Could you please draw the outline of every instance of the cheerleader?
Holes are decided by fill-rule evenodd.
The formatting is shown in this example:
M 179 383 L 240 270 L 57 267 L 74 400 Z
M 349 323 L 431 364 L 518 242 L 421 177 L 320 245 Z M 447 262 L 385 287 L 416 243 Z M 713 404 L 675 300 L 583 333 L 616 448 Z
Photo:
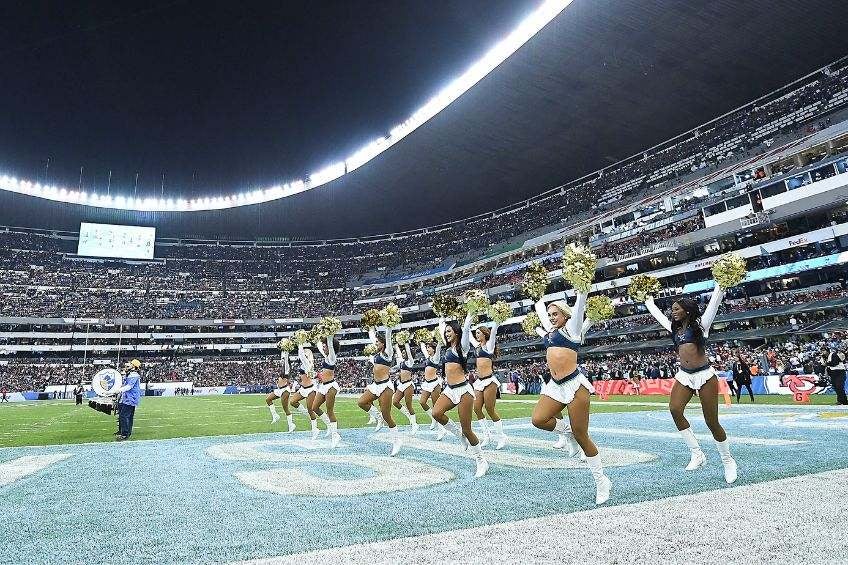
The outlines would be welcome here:
M 419 400 L 420 405 L 425 412 L 431 419 L 430 430 L 434 430 L 438 429 L 436 440 L 441 441 L 444 437 L 447 430 L 433 418 L 432 408 L 427 404 L 431 399 L 433 407 L 442 392 L 442 380 L 438 373 L 441 366 L 441 344 L 429 344 L 421 343 L 420 347 L 425 359 L 427 360 L 424 372 L 424 379 L 421 385 L 421 394 Z
M 373 328 L 368 331 L 373 345 L 377 348 L 377 353 L 371 358 L 374 381 L 368 385 L 358 401 L 358 406 L 363 410 L 369 413 L 377 422 L 377 430 L 384 422 L 388 428 L 392 441 L 391 456 L 395 456 L 400 450 L 402 445 L 402 439 L 391 414 L 392 398 L 394 390 L 390 375 L 392 365 L 393 349 L 391 339 L 391 329 L 386 327 L 382 336 L 378 336 Z M 375 400 L 379 400 L 379 410 L 373 406 Z
M 317 346 L 323 357 L 322 368 L 319 378 L 319 383 L 313 401 L 313 412 L 320 413 L 322 404 L 326 403 L 326 411 L 321 418 L 326 418 L 325 423 L 327 427 L 326 435 L 330 438 L 332 448 L 336 448 L 341 440 L 334 410 L 336 395 L 340 388 L 334 376 L 337 359 L 336 351 L 340 348 L 340 341 L 334 336 L 328 336 L 325 343 L 318 341 Z
M 562 431 L 557 434 L 558 438 L 552 446 L 557 449 L 566 449 L 569 457 L 573 457 L 579 455 L 581 460 L 585 461 L 586 457 L 571 432 L 570 422 L 564 422 L 564 416 L 560 410 L 555 417 L 558 420 L 557 425 Z M 585 337 L 588 331 L 594 323 L 592 320 L 586 319 L 582 325 L 581 334 L 581 346 L 585 341 Z M 543 378 L 546 384 L 551 378 L 548 373 L 544 373 Z
M 478 439 L 472 428 L 472 415 L 475 396 L 473 388 L 468 382 L 467 369 L 467 356 L 470 350 L 470 339 L 472 316 L 468 314 L 462 327 L 455 320 L 446 324 L 443 319 L 438 327 L 447 347 L 444 358 L 444 370 L 447 387 L 437 399 L 433 409 L 433 418 L 458 438 L 464 447 L 471 450 L 476 463 L 475 477 L 480 478 L 487 472 L 489 465 L 484 456 Z M 457 406 L 461 428 L 446 416 L 446 412 Z
M 309 418 L 312 432 L 312 439 L 318 439 L 319 431 L 317 424 L 317 416 L 324 416 L 320 409 L 316 413 L 312 408 L 316 391 L 315 383 L 313 378 L 314 374 L 314 356 L 311 350 L 306 348 L 302 345 L 298 345 L 298 357 L 301 363 L 300 372 L 300 387 L 290 399 L 291 406 L 298 410 L 305 416 Z M 306 406 L 301 406 L 300 401 L 306 399 Z
M 396 390 L 393 395 L 393 404 L 408 420 L 411 426 L 411 435 L 415 435 L 419 428 L 414 411 L 412 401 L 414 390 L 412 371 L 415 361 L 411 351 L 410 345 L 405 343 L 406 357 L 405 361 L 399 344 L 395 346 L 395 352 L 399 367 L 399 376 Z M 404 399 L 404 405 L 401 404 L 401 399 Z
M 283 373 L 277 378 L 277 388 L 265 398 L 272 416 L 272 425 L 281 419 L 274 405 L 274 399 L 279 398 L 283 409 L 287 418 L 288 432 L 293 432 L 295 428 L 293 417 L 289 408 L 289 400 L 292 384 L 289 379 L 290 369 L 288 353 L 283 353 L 282 357 L 284 365 Z
M 590 394 L 594 392 L 592 384 L 577 366 L 578 349 L 583 341 L 583 324 L 588 294 L 578 291 L 575 306 L 573 311 L 564 300 L 553 301 L 546 309 L 542 299 L 535 306 L 542 328 L 536 328 L 546 350 L 546 359 L 552 378 L 542 386 L 541 395 L 532 415 L 533 425 L 540 429 L 557 432 L 566 436 L 571 435 L 583 451 L 596 484 L 596 505 L 604 504 L 609 498 L 612 483 L 605 474 L 599 452 L 588 432 L 590 401 Z M 559 420 L 555 417 L 566 407 L 571 426 L 566 426 L 564 420 Z
M 718 420 L 718 383 L 716 374 L 706 355 L 706 341 L 725 292 L 716 284 L 703 315 L 696 302 L 689 298 L 679 298 L 671 306 L 671 321 L 656 305 L 651 295 L 645 298 L 645 306 L 663 328 L 670 333 L 679 358 L 679 367 L 670 396 L 669 409 L 677 428 L 691 451 L 690 463 L 684 468 L 688 471 L 696 470 L 705 464 L 706 458 L 684 414 L 685 407 L 694 395 L 698 392 L 705 421 L 712 434 L 724 468 L 724 475 L 728 485 L 736 481 L 738 472 L 737 465 L 730 452 L 726 433 Z
M 481 325 L 477 327 L 470 339 L 470 343 L 474 350 L 478 377 L 473 386 L 475 393 L 474 410 L 483 430 L 481 446 L 485 447 L 489 442 L 489 428 L 487 419 L 483 411 L 484 406 L 492 422 L 496 439 L 496 449 L 502 449 L 506 442 L 506 437 L 503 431 L 503 424 L 495 408 L 499 384 L 494 375 L 493 364 L 498 352 L 496 339 L 498 324 L 493 323 L 491 327 Z

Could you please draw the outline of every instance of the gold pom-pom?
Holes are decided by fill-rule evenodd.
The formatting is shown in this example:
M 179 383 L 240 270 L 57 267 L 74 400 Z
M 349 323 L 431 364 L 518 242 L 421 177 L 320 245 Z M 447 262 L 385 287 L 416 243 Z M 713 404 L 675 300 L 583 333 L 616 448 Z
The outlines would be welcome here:
M 342 323 L 338 318 L 332 317 L 323 317 L 313 329 L 315 336 L 319 339 L 326 339 L 338 333 L 342 328 Z
M 364 347 L 363 351 L 364 355 L 369 356 L 369 357 L 377 354 L 378 350 L 376 345 L 372 344 L 369 344 Z
M 605 320 L 612 318 L 614 314 L 614 308 L 611 300 L 608 296 L 602 295 L 596 295 L 588 298 L 586 310 L 586 314 L 589 319 L 594 322 Z
M 562 263 L 563 279 L 567 281 L 572 287 L 581 292 L 588 293 L 595 276 L 595 272 L 597 265 L 597 257 L 586 247 L 571 243 L 565 247 Z
M 661 289 L 660 281 L 654 277 L 646 275 L 637 275 L 632 278 L 628 288 L 628 295 L 637 302 L 644 302 L 647 296 L 655 296 Z
M 376 309 L 368 309 L 362 316 L 360 324 L 363 329 L 368 330 L 378 327 L 381 323 L 381 318 L 380 311 Z
M 297 347 L 293 340 L 288 338 L 284 338 L 279 341 L 278 346 L 281 350 L 285 352 L 290 352 L 292 351 Z
M 300 329 L 294 332 L 294 338 L 296 345 L 306 345 L 310 343 L 312 339 L 311 333 L 306 330 Z
M 500 325 L 512 316 L 512 309 L 507 302 L 501 300 L 490 306 L 487 313 L 491 320 Z
M 484 291 L 477 289 L 470 290 L 465 293 L 465 300 L 464 307 L 466 312 L 476 316 L 486 312 L 490 305 L 490 301 L 488 296 Z
M 460 310 L 460 304 L 456 297 L 452 295 L 438 294 L 433 297 L 432 307 L 433 311 L 437 316 L 447 318 L 454 317 L 458 317 L 457 315 Z
M 390 302 L 385 308 L 380 311 L 381 323 L 388 328 L 392 328 L 398 326 L 402 320 L 399 308 L 394 302 Z
M 524 274 L 524 278 L 522 287 L 524 294 L 530 298 L 535 302 L 541 299 L 545 294 L 548 284 L 548 271 L 539 263 L 534 263 L 530 264 Z
M 522 328 L 526 334 L 534 336 L 538 336 L 535 329 L 541 325 L 538 315 L 534 312 L 529 312 L 531 313 L 527 314 L 522 322 Z
M 712 271 L 713 277 L 720 287 L 725 290 L 736 286 L 744 280 L 747 274 L 747 269 L 745 260 L 740 256 L 734 253 L 727 253 L 716 261 L 712 267 Z
M 432 332 L 433 341 L 445 347 L 446 343 L 443 332 L 441 332 L 438 328 L 434 328 Z
M 402 330 L 394 333 L 394 341 L 399 345 L 403 346 L 410 342 L 411 338 L 411 333 L 407 330 Z
M 425 328 L 418 328 L 414 333 L 414 339 L 416 343 L 420 344 L 424 344 L 433 343 L 434 337 L 432 331 Z

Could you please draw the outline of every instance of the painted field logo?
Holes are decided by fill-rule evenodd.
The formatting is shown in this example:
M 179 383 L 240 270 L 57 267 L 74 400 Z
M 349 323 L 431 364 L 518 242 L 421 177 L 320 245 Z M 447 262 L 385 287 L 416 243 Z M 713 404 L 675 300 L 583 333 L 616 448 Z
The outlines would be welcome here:
M 817 392 L 818 378 L 811 375 L 790 375 L 783 376 L 782 385 L 789 388 L 793 395 L 795 401 L 801 403 L 808 403 L 810 394 Z
M 286 463 L 285 467 L 266 470 L 235 472 L 236 478 L 245 485 L 260 491 L 297 496 L 355 496 L 420 488 L 447 482 L 455 478 L 453 473 L 436 466 L 404 459 L 362 454 L 339 454 L 331 451 L 329 441 L 293 439 L 250 442 L 235 442 L 207 448 L 206 453 L 213 458 L 232 461 L 275 462 Z M 340 477 L 331 477 L 323 473 L 319 476 L 311 471 L 317 467 L 339 473 Z M 296 452 L 272 451 L 277 447 L 296 448 Z M 366 476 L 348 477 L 352 474 Z
M 229 443 L 208 447 L 205 454 L 218 460 L 263 463 L 286 463 L 283 467 L 269 469 L 234 472 L 234 476 L 244 485 L 256 490 L 295 496 L 349 497 L 422 488 L 452 481 L 457 478 L 452 471 L 432 463 L 403 458 L 358 453 L 352 454 L 331 450 L 328 440 L 287 439 Z M 523 451 L 487 451 L 487 459 L 494 465 L 528 470 L 539 469 L 579 469 L 587 465 L 578 458 L 564 457 L 561 451 L 553 448 L 551 442 L 533 438 L 512 436 L 511 445 Z M 445 457 L 444 464 L 449 466 L 451 459 L 464 460 L 473 456 L 456 443 L 439 442 L 416 437 L 410 437 L 405 440 L 404 449 Z M 656 455 L 644 451 L 602 447 L 601 452 L 608 467 L 635 465 L 656 460 Z M 379 443 L 392 443 L 389 434 L 379 433 L 372 437 Z

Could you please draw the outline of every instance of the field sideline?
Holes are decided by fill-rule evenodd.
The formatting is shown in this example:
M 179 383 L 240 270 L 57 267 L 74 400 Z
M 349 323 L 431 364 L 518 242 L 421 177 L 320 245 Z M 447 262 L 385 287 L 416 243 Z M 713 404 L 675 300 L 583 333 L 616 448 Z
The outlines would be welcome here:
M 221 395 L 189 397 L 156 397 L 144 398 L 135 418 L 134 440 L 142 440 L 281 432 L 286 429 L 284 418 L 272 427 L 263 395 Z M 0 447 L 34 446 L 112 441 L 116 425 L 115 418 L 90 409 L 86 404 L 78 408 L 71 400 L 0 404 Z M 664 410 L 668 399 L 663 396 L 612 396 L 606 401 L 593 398 L 592 413 L 608 413 L 653 410 Z M 503 419 L 526 418 L 530 416 L 537 395 L 504 396 L 497 406 Z M 367 424 L 367 415 L 357 407 L 353 397 L 339 397 L 336 412 L 340 428 L 360 428 Z M 757 396 L 757 405 L 794 405 L 791 396 Z M 811 396 L 811 404 L 822 405 L 834 403 L 834 396 Z M 308 419 L 294 411 L 298 432 L 309 429 Z M 431 421 L 415 403 L 419 423 L 427 425 Z M 396 412 L 396 419 L 401 427 L 407 423 L 405 417 Z M 697 408 L 697 398 L 689 405 Z
M 474 462 L 453 436 L 438 442 L 426 425 L 416 436 L 406 435 L 398 457 L 389 457 L 390 434 L 363 427 L 342 430 L 342 443 L 333 450 L 324 435 L 313 441 L 307 431 L 273 434 L 261 395 L 146 399 L 138 434 L 154 441 L 109 442 L 114 418 L 65 402 L 0 406 L 0 431 L 16 441 L 36 434 L 40 442 L 94 439 L 93 443 L 0 448 L 0 522 L 8 525 L 0 548 L 0 563 L 78 563 L 98 558 L 109 547 L 108 562 L 117 564 L 204 563 L 377 563 L 536 562 L 712 564 L 839 563 L 848 549 L 839 519 L 848 469 L 844 438 L 848 423 L 846 407 L 774 405 L 774 401 L 722 407 L 722 419 L 740 470 L 739 481 L 727 486 L 719 459 L 697 404 L 687 414 L 707 456 L 707 465 L 693 473 L 683 470 L 690 456 L 661 400 L 620 398 L 596 402 L 591 427 L 614 488 L 607 507 L 595 508 L 593 478 L 583 462 L 553 447 L 554 435 L 534 428 L 528 418 L 533 398 L 505 398 L 501 405 L 509 440 L 504 450 L 485 449 L 491 466 L 484 478 L 474 478 Z M 347 397 L 340 411 L 354 427 L 365 421 Z M 739 542 L 725 536 L 729 525 L 750 525 Z M 165 434 L 201 432 L 207 437 L 154 439 Z M 157 418 L 168 418 L 167 427 L 153 428 Z M 127 523 L 139 534 L 126 536 Z

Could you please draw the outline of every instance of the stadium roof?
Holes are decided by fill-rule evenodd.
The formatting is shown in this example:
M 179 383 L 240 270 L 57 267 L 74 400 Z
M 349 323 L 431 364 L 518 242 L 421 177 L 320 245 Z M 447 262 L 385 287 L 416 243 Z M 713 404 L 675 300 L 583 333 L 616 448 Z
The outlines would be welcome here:
M 846 54 L 840 3 L 824 1 L 679 2 L 675 0 L 621 0 L 604 2 L 577 0 L 482 81 L 423 126 L 366 165 L 321 188 L 260 206 L 262 212 L 243 210 L 210 217 L 203 233 L 220 233 L 220 223 L 244 226 L 245 236 L 336 237 L 357 236 L 410 229 L 458 219 L 518 201 L 632 155 L 750 101 Z M 75 230 L 80 220 L 157 224 L 158 218 L 149 214 L 113 213 L 86 207 L 27 202 L 30 198 L 6 195 L 0 222 L 15 225 Z M 172 222 L 167 235 L 178 235 L 180 227 Z

